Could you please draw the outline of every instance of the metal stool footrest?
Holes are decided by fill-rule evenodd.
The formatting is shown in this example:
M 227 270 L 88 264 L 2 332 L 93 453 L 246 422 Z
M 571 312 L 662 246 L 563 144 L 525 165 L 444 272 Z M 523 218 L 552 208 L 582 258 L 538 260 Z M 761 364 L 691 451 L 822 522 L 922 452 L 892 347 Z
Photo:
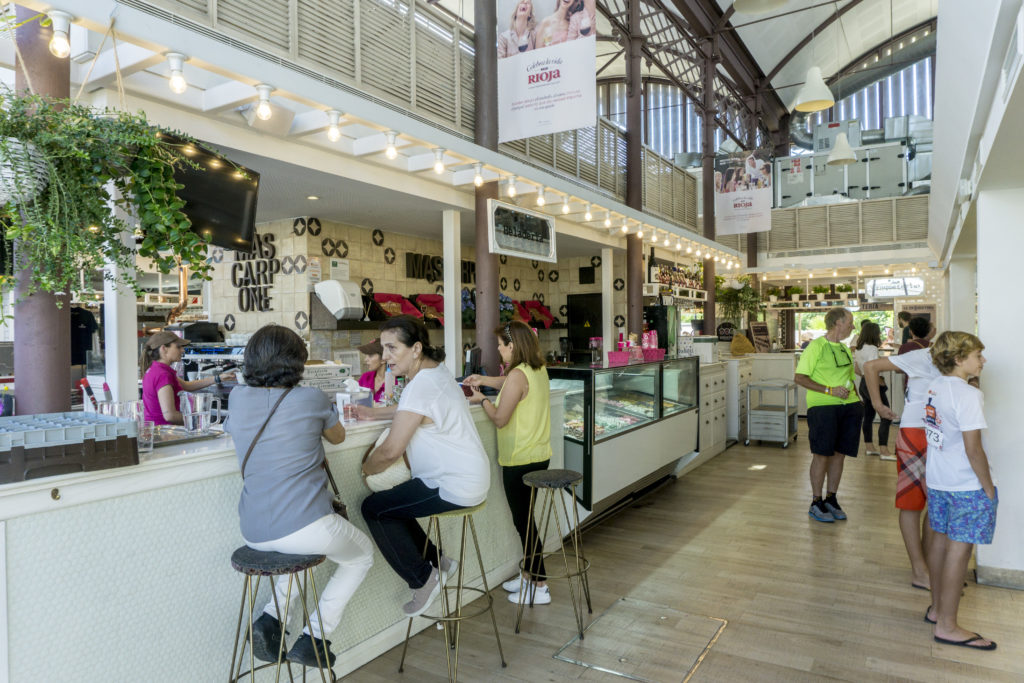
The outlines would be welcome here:
M 568 573 L 564 571 L 556 573 L 548 573 L 530 572 L 534 581 L 543 581 L 579 577 L 587 573 L 591 565 L 590 560 L 578 555 L 572 551 L 568 550 L 563 553 L 570 566 Z M 564 555 L 560 549 L 540 554 L 547 568 L 549 558 L 560 558 Z M 518 563 L 521 572 L 526 572 L 527 564 L 534 565 L 538 562 L 530 555 L 528 564 L 526 557 Z M 578 566 L 577 571 L 572 568 Z
M 460 589 L 464 592 L 474 592 L 485 598 L 485 606 L 478 608 L 474 607 L 474 611 L 468 613 L 464 612 L 458 615 L 439 616 L 424 614 L 420 616 L 425 619 L 437 622 L 455 622 L 470 619 L 481 615 L 491 610 L 493 603 L 493 598 L 489 592 L 485 592 L 482 588 L 464 586 Z M 450 594 L 458 591 L 458 586 L 447 586 L 443 589 Z M 464 602 L 473 602 L 470 600 L 468 601 L 464 599 Z

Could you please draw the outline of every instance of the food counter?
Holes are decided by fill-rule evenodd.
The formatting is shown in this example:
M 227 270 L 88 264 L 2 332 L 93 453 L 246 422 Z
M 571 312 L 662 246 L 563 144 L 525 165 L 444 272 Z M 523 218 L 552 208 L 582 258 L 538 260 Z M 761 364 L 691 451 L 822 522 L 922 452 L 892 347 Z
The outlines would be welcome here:
M 243 580 L 228 563 L 232 551 L 243 543 L 238 528 L 237 506 L 242 483 L 232 441 L 227 435 L 207 441 L 157 448 L 138 465 L 0 485 L 0 683 L 49 680 L 178 682 L 219 680 L 228 669 Z M 409 590 L 377 552 L 374 566 L 348 606 L 339 629 L 329 636 L 339 660 L 334 670 L 340 677 L 403 641 L 407 621 L 401 611 Z M 523 550 L 506 505 L 496 455 L 496 431 L 478 406 L 471 413 L 493 465 L 488 505 L 475 519 L 490 587 L 513 575 Z M 366 531 L 359 512 L 362 499 L 369 494 L 359 476 L 361 456 L 388 423 L 379 421 L 349 424 L 345 442 L 324 447 L 354 524 Z M 562 467 L 562 392 L 551 391 L 553 467 Z M 321 590 L 335 565 L 327 561 L 315 573 Z M 474 560 L 467 565 L 467 584 L 480 585 Z M 513 604 L 496 605 L 499 619 L 512 619 Z M 263 581 L 257 605 L 270 597 Z M 415 625 L 418 631 L 431 623 L 421 619 Z M 446 539 L 457 528 L 445 525 Z
M 583 365 L 548 368 L 553 388 L 565 389 L 564 413 L 565 467 L 584 473 L 579 502 L 588 510 L 598 511 L 608 507 L 629 493 L 640 489 L 671 470 L 677 460 L 695 450 L 697 445 L 698 357 L 649 362 L 638 362 L 620 366 L 591 367 Z

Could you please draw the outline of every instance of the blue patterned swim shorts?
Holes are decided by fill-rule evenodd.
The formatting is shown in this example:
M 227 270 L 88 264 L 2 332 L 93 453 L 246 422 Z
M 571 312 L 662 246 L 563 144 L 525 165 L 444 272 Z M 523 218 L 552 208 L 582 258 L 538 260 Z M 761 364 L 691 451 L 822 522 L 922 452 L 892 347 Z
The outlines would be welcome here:
M 951 540 L 974 544 L 991 544 L 994 532 L 998 502 L 998 487 L 996 491 L 995 500 L 990 500 L 983 489 L 972 491 L 952 491 L 938 490 L 928 487 L 927 494 L 929 525 L 935 532 L 944 534 Z

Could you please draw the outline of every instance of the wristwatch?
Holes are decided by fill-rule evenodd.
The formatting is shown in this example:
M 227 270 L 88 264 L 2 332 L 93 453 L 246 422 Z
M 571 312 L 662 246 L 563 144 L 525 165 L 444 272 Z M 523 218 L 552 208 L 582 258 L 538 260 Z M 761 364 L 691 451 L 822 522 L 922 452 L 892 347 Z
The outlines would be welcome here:
M 223 386 L 221 377 L 220 373 L 215 373 L 214 376 L 215 382 L 219 388 Z

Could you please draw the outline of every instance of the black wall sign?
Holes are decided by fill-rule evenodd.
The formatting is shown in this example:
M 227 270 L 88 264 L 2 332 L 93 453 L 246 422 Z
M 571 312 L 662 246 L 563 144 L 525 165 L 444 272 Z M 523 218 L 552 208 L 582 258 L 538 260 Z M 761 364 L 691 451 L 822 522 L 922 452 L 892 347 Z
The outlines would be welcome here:
M 435 282 L 443 279 L 443 257 L 406 252 L 406 277 L 412 279 L 423 279 L 429 282 Z M 475 284 L 475 262 L 463 260 L 461 264 L 461 284 Z
M 231 266 L 231 283 L 238 290 L 237 307 L 242 313 L 255 311 L 264 312 L 273 310 L 269 290 L 274 282 L 274 276 L 282 271 L 282 261 L 276 257 L 276 248 L 273 234 L 257 235 L 253 237 L 252 247 L 249 252 L 235 251 L 235 261 Z

